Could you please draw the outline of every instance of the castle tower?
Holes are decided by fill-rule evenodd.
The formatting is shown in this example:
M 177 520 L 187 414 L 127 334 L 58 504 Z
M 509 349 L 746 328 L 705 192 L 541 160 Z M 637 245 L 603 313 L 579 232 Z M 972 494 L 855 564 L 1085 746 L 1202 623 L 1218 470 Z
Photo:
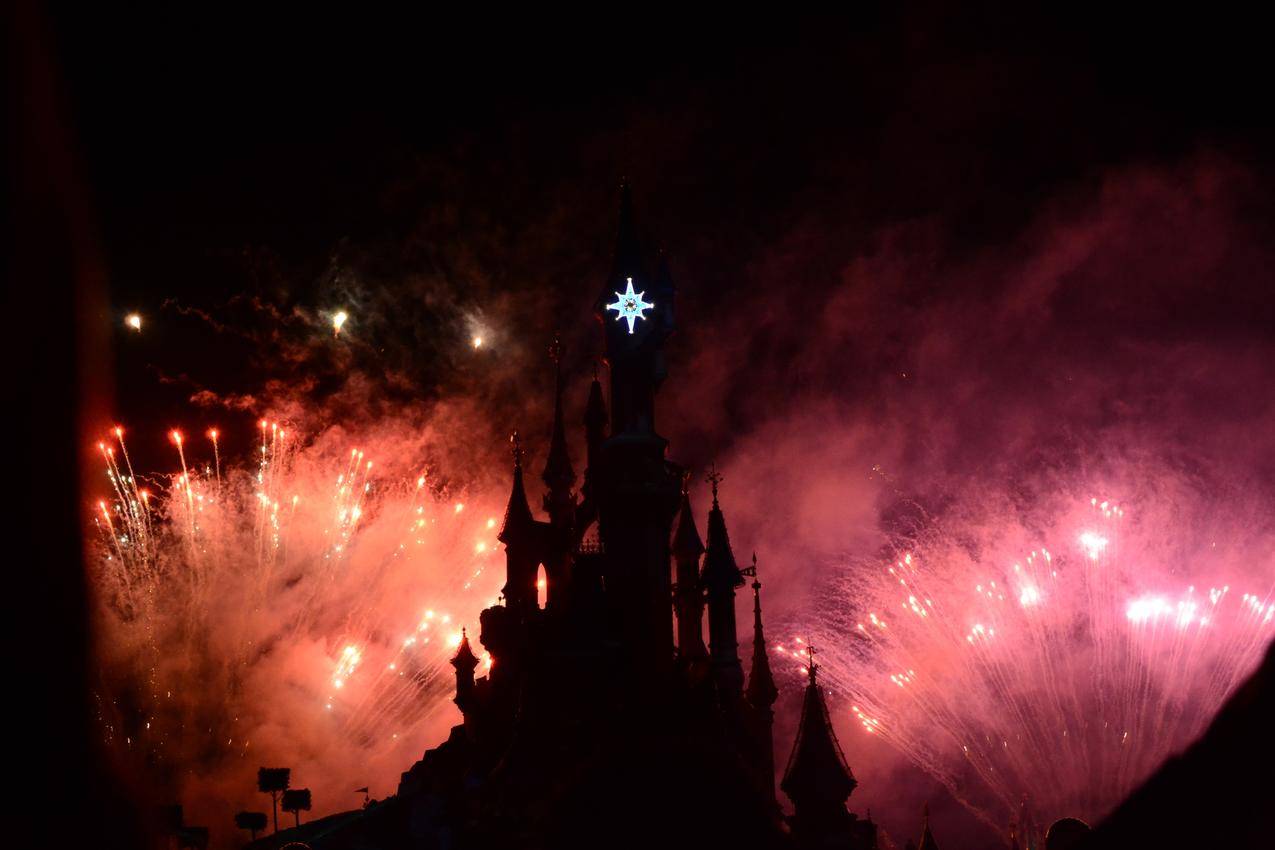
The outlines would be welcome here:
M 780 786 L 793 803 L 795 812 L 790 820 L 797 845 L 804 847 L 876 848 L 875 827 L 870 821 L 860 821 L 846 809 L 845 802 L 857 784 L 844 758 L 831 725 L 823 695 L 818 683 L 814 647 L 809 647 L 808 679 L 796 741 Z
M 707 524 L 707 544 L 701 580 L 707 594 L 709 629 L 709 645 L 713 675 L 722 704 L 728 708 L 739 702 L 743 687 L 743 671 L 738 654 L 735 609 L 735 590 L 744 584 L 743 575 L 735 562 L 718 497 L 718 487 L 722 477 L 714 470 L 706 477 L 712 487 L 713 501 Z
M 514 464 L 512 488 L 503 523 L 497 539 L 506 545 L 507 579 L 502 591 L 506 607 L 519 618 L 525 617 L 528 612 L 537 608 L 537 570 L 541 561 L 542 535 L 539 523 L 534 520 L 528 504 L 523 481 L 522 451 L 517 430 L 511 436 Z
M 612 270 L 595 305 L 596 313 L 604 327 L 605 356 L 611 372 L 611 435 L 655 438 L 662 445 L 655 432 L 654 395 L 667 374 L 662 348 L 664 342 L 674 328 L 671 277 L 666 263 L 661 263 L 659 286 L 647 273 L 633 215 L 631 191 L 626 183 L 622 188 L 618 231 Z
M 746 695 L 752 714 L 752 736 L 755 749 L 755 761 L 759 784 L 767 800 L 777 807 L 774 779 L 773 731 L 773 706 L 778 696 L 778 691 L 770 667 L 763 628 L 760 595 L 761 584 L 756 575 L 756 554 L 753 558 L 754 624 L 752 663 L 750 670 Z
M 708 652 L 703 640 L 702 627 L 704 604 L 704 593 L 700 581 L 699 566 L 704 547 L 696 527 L 689 500 L 688 489 L 684 478 L 681 505 L 671 547 L 676 567 L 675 576 L 674 604 L 677 614 L 678 649 L 683 663 L 690 664 L 707 660 Z
M 667 442 L 654 431 L 654 394 L 666 375 L 662 345 L 673 328 L 670 284 L 659 290 L 646 272 L 633 218 L 631 195 L 626 185 L 622 190 L 619 227 L 612 269 L 595 307 L 603 328 L 606 360 L 610 375 L 611 433 L 592 460 L 588 475 L 590 500 L 596 508 L 600 540 L 606 552 L 604 583 L 608 594 L 615 602 L 612 627 L 622 649 L 637 670 L 649 673 L 666 670 L 673 660 L 673 637 L 669 539 L 680 490 L 677 471 L 663 459 Z
M 456 681 L 456 692 L 454 701 L 463 714 L 467 714 L 472 706 L 475 686 L 475 680 L 474 673 L 479 661 L 472 651 L 468 638 L 466 629 L 462 627 L 462 637 L 456 653 L 450 662 L 455 669 Z

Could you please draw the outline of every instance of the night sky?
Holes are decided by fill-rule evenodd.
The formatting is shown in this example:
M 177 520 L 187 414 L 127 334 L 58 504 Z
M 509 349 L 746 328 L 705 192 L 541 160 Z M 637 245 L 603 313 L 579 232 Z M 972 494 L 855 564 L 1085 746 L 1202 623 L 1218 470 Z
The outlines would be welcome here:
M 1032 15 L 980 7 L 859 14 L 829 21 L 693 20 L 633 8 L 623 22 L 607 23 L 535 16 L 497 23 L 460 18 L 221 21 L 149 14 L 65 15 L 57 20 L 70 109 L 108 262 L 112 311 L 140 310 L 155 321 L 143 339 L 117 339 L 121 415 L 176 415 L 195 386 L 252 392 L 269 370 L 254 347 L 212 342 L 174 317 L 179 309 L 223 310 L 234 296 L 260 297 L 281 308 L 330 309 L 362 276 L 393 288 L 407 275 L 444 278 L 457 308 L 535 293 L 520 341 L 542 338 L 563 309 L 581 313 L 606 262 L 617 182 L 631 179 L 650 240 L 669 251 L 691 316 L 709 318 L 756 286 L 783 287 L 814 309 L 840 268 L 888 228 L 924 221 L 945 230 L 944 261 L 954 262 L 1010 242 L 1049 198 L 1082 203 L 1112 171 L 1131 164 L 1155 168 L 1211 155 L 1243 163 L 1254 183 L 1268 178 L 1271 111 L 1259 88 L 1270 61 L 1241 22 Z M 449 333 L 391 291 L 399 317 L 388 344 L 409 344 L 420 385 L 455 379 Z M 762 268 L 779 251 L 799 265 L 799 279 L 766 280 Z
M 1023 12 L 977 4 L 931 5 L 793 22 L 724 14 L 705 20 L 634 4 L 580 15 L 423 15 L 410 19 L 208 16 L 54 9 L 49 24 L 74 151 L 100 244 L 110 300 L 95 318 L 110 329 L 109 416 L 135 431 L 134 462 L 151 469 L 171 464 L 165 429 L 222 427 L 229 452 L 245 451 L 257 417 L 270 410 L 313 432 L 350 420 L 430 421 L 438 404 L 469 400 L 465 449 L 431 444 L 429 456 L 459 481 L 458 460 L 499 458 L 510 427 L 544 437 L 551 375 L 543 352 L 555 329 L 563 332 L 578 402 L 599 340 L 588 311 L 610 264 L 618 185 L 627 178 L 649 247 L 666 250 L 678 288 L 678 324 L 659 424 L 681 462 L 724 461 L 731 533 L 802 589 L 829 557 L 872 553 L 898 505 L 847 487 L 884 463 L 893 489 L 940 511 L 944 493 L 970 479 L 1011 492 L 1080 469 L 1111 482 L 1149 458 L 1227 495 L 1265 477 L 1252 499 L 1269 507 L 1275 459 L 1271 423 L 1274 97 L 1268 31 L 1250 20 L 1167 16 L 1165 8 L 1116 20 L 1107 9 Z M 859 762 L 878 753 L 845 744 L 864 785 L 850 801 L 899 831 L 930 797 L 943 846 L 988 846 L 989 832 L 921 775 L 900 766 L 875 777 L 908 788 L 894 801 L 872 796 Z M 776 621 L 798 620 L 809 600 L 796 590 L 775 592 Z M 499 463 L 469 472 L 476 486 L 504 479 Z M 341 339 L 331 338 L 330 313 L 350 311 Z M 840 465 L 856 470 L 844 480 L 810 471 Z M 122 326 L 132 310 L 144 315 L 141 335 Z M 781 716 L 776 741 L 789 741 L 792 720 Z

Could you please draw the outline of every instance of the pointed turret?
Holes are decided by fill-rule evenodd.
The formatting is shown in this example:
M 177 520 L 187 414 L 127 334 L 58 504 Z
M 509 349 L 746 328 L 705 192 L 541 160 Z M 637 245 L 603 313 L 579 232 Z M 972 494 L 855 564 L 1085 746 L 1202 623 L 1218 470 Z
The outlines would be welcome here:
M 718 489 L 722 478 L 713 467 L 706 479 L 711 484 L 713 500 L 708 519 L 707 532 L 708 539 L 703 570 L 703 581 L 708 587 L 719 586 L 733 589 L 744 585 L 743 574 L 738 567 L 731 547 L 723 513 L 720 507 Z
M 924 804 L 923 813 L 923 830 L 916 850 L 938 850 L 938 846 L 930 829 L 929 818 L 928 802 Z
M 590 385 L 583 422 L 586 430 L 586 440 L 589 466 L 593 467 L 600 455 L 599 450 L 602 442 L 605 438 L 608 419 L 606 403 L 604 399 L 602 386 L 599 380 L 595 361 L 593 380 Z
M 671 546 L 676 572 L 674 600 L 677 617 L 679 654 L 685 663 L 708 658 L 708 651 L 704 644 L 702 630 L 704 591 L 700 584 L 699 563 L 704 547 L 696 527 L 689 499 L 688 474 L 683 477 L 682 499 Z
M 540 526 L 533 517 L 528 504 L 523 481 L 522 452 L 517 430 L 511 436 L 514 462 L 513 483 L 502 527 L 496 538 L 506 546 L 506 582 L 501 592 L 506 604 L 520 615 L 537 607 L 536 570 L 543 557 L 543 537 Z
M 514 431 L 510 439 L 514 461 L 513 482 L 502 526 L 496 538 L 507 546 L 529 541 L 535 530 L 535 521 L 530 510 L 523 481 L 522 452 L 518 431 Z
M 796 741 L 780 786 L 793 802 L 795 811 L 793 822 L 794 833 L 802 843 L 815 843 L 823 837 L 834 836 L 847 830 L 854 820 L 845 807 L 846 800 L 857 784 L 844 758 L 831 725 L 822 692 L 818 684 L 814 647 L 809 647 L 808 679 Z
M 764 635 L 760 597 L 761 584 L 757 577 L 757 558 L 754 552 L 751 570 L 754 579 L 752 586 L 754 593 L 754 626 L 752 664 L 750 670 L 746 697 L 751 708 L 754 763 L 758 785 L 768 803 L 778 811 L 775 789 L 773 733 L 773 706 L 778 696 L 778 691 L 771 671 Z
M 714 677 L 717 683 L 719 696 L 728 707 L 742 695 L 743 678 L 742 667 L 738 656 L 734 598 L 736 589 L 745 583 L 735 560 L 718 498 L 718 487 L 722 478 L 713 467 L 706 480 L 712 485 L 713 503 L 708 518 L 706 547 L 701 582 L 707 593 L 709 616 L 709 645 Z
M 542 478 L 548 489 L 543 503 L 554 525 L 570 525 L 575 505 L 575 497 L 572 490 L 575 480 L 575 473 L 571 463 L 565 435 L 562 398 L 563 394 L 563 383 L 561 365 L 562 350 L 560 337 L 556 335 L 550 350 L 550 356 L 555 365 L 555 410 L 549 451 Z
M 754 592 L 754 628 L 752 662 L 746 695 L 750 703 L 757 708 L 772 707 L 779 694 L 771 671 L 764 636 L 760 598 L 761 583 L 755 577 L 752 585 Z M 755 576 L 756 564 L 756 555 L 754 554 L 753 567 Z
M 690 505 L 688 489 L 684 482 L 681 503 L 671 547 L 672 554 L 681 563 L 682 561 L 693 562 L 698 566 L 698 559 L 705 549 L 698 532 Z
M 466 629 L 462 627 L 462 637 L 456 653 L 450 662 L 455 669 L 456 681 L 456 690 L 454 701 L 464 714 L 472 703 L 472 699 L 475 683 L 474 672 L 478 664 L 479 660 L 472 651 L 467 635 Z
M 462 636 L 455 654 L 450 663 L 459 672 L 466 671 L 471 676 L 480 661 L 473 652 L 467 636 L 467 628 L 462 627 Z

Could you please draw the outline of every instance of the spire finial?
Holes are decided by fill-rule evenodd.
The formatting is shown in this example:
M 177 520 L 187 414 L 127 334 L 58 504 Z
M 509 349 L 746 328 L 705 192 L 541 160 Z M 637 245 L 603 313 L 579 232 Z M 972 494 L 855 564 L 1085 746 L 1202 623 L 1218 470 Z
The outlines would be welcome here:
M 516 428 L 510 435 L 511 450 L 516 468 L 521 470 L 523 453 L 521 445 L 519 433 Z
M 721 474 L 716 471 L 715 461 L 710 463 L 710 471 L 705 478 L 706 482 L 711 484 L 714 506 L 718 506 L 718 488 L 722 478 Z
M 816 650 L 812 642 L 807 642 L 808 666 L 808 672 L 809 680 L 812 685 L 815 683 L 818 666 L 815 660 Z
M 681 480 L 681 494 L 684 498 L 689 495 L 689 482 L 692 476 L 691 472 L 688 468 L 682 471 Z
M 757 566 L 758 560 L 755 550 L 752 554 L 752 571 L 754 578 L 752 586 L 755 592 L 755 598 L 759 599 L 759 592 L 761 585 L 757 573 Z

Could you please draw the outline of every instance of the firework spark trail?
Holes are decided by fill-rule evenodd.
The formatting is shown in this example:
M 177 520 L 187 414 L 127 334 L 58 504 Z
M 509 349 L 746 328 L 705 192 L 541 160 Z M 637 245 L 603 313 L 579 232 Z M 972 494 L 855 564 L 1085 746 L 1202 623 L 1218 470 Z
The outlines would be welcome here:
M 884 568 L 846 574 L 839 597 L 844 604 L 827 606 L 805 634 L 822 645 L 825 676 L 847 698 L 851 713 L 864 733 L 882 737 L 949 788 L 958 799 L 993 824 L 1003 827 L 1027 796 L 1044 816 L 1099 817 L 1166 758 L 1198 736 L 1223 702 L 1256 664 L 1275 630 L 1272 591 L 1237 594 L 1225 585 L 1200 592 L 1193 584 L 1176 593 L 1163 590 L 1175 570 L 1147 568 L 1122 537 L 1123 508 L 1094 499 L 1088 507 L 1087 527 L 1053 551 L 1039 548 L 1003 569 L 989 566 L 994 561 L 937 534 Z
M 122 470 L 113 447 L 99 443 L 112 495 L 93 513 L 102 539 L 97 572 L 103 607 L 99 615 L 109 662 L 103 677 L 106 735 L 127 742 L 153 763 L 216 773 L 244 756 L 259 728 L 273 729 L 263 746 L 287 749 L 289 736 L 327 726 L 331 738 L 366 753 L 385 750 L 413 737 L 436 712 L 450 705 L 450 660 L 462 626 L 495 599 L 500 576 L 483 568 L 495 550 L 495 517 L 482 521 L 418 476 L 414 486 L 374 478 L 378 466 L 357 447 L 333 471 L 324 454 L 302 451 L 302 442 L 278 424 L 262 420 L 251 471 L 223 465 L 218 440 L 209 432 L 213 464 L 190 464 L 189 446 L 172 431 L 179 467 L 154 499 L 139 488 L 123 445 L 123 429 L 114 430 L 125 466 Z M 295 716 L 282 723 L 272 718 L 277 698 L 265 670 L 285 677 L 289 694 L 310 698 L 288 709 Z M 333 769 L 349 764 L 348 748 Z

